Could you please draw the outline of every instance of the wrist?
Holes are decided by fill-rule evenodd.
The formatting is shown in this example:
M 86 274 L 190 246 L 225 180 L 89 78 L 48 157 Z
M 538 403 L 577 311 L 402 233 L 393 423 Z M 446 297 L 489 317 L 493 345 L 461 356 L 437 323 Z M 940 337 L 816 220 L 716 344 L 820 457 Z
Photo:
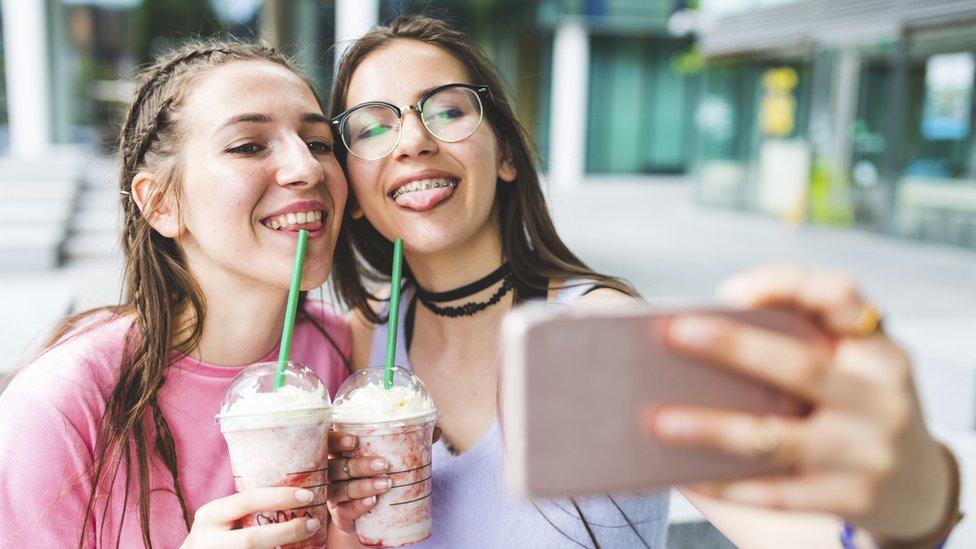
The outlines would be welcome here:
M 959 507 L 960 499 L 960 474 L 958 464 L 955 458 L 949 449 L 941 443 L 936 442 L 938 449 L 939 458 L 946 474 L 943 478 L 945 483 L 940 491 L 944 496 L 941 500 L 941 504 L 932 507 L 936 509 L 941 509 L 938 522 L 926 529 L 920 534 L 907 536 L 884 534 L 872 532 L 872 536 L 876 540 L 879 547 L 885 549 L 932 548 L 941 546 L 951 531 L 962 518 Z

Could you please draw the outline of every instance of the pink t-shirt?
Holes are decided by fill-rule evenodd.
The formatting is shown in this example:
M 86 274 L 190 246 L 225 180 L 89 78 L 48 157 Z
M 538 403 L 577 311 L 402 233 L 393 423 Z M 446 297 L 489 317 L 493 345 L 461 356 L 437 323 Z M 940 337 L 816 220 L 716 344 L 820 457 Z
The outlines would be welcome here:
M 117 379 L 123 341 L 132 320 L 118 317 L 54 348 L 18 374 L 0 398 L 0 547 L 63 547 L 77 545 L 88 500 L 96 436 L 105 408 L 105 403 Z M 235 492 L 226 444 L 214 420 L 222 395 L 241 367 L 214 366 L 184 356 L 169 366 L 157 399 L 175 440 L 180 483 L 191 516 L 204 503 Z M 109 546 L 134 547 L 143 545 L 139 523 L 137 483 L 133 477 L 126 503 L 120 474 L 115 490 L 100 489 L 95 507 L 96 517 L 83 526 L 88 530 L 86 546 Z M 154 548 L 179 547 L 187 533 L 171 477 L 160 460 L 150 462 L 151 515 L 150 528 Z M 292 358 L 310 367 L 326 384 L 332 395 L 349 373 L 341 357 L 311 323 L 300 318 L 294 332 Z M 346 321 L 319 303 L 308 302 L 305 309 L 322 325 L 345 357 L 350 357 L 351 337 Z M 276 360 L 277 347 L 261 361 Z M 124 507 L 125 515 L 121 529 L 118 524 Z M 96 529 L 106 517 L 103 533 Z

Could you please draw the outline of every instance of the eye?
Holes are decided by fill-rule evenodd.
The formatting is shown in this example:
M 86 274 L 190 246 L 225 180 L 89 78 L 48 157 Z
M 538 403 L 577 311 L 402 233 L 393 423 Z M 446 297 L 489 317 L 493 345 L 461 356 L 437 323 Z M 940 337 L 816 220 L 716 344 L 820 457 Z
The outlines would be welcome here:
M 251 143 L 247 143 L 233 147 L 226 150 L 231 154 L 248 155 L 255 154 L 260 152 L 264 150 L 263 146 L 253 142 Z
M 307 143 L 309 150 L 314 154 L 328 154 L 332 152 L 333 148 L 331 144 L 323 140 L 315 140 Z
M 442 121 L 449 121 L 457 119 L 462 117 L 466 114 L 459 108 L 457 107 L 445 107 L 443 111 L 437 112 L 435 116 Z
M 393 129 L 386 125 L 376 124 L 372 124 L 365 127 L 358 132 L 358 139 L 367 139 L 384 135 L 390 132 Z

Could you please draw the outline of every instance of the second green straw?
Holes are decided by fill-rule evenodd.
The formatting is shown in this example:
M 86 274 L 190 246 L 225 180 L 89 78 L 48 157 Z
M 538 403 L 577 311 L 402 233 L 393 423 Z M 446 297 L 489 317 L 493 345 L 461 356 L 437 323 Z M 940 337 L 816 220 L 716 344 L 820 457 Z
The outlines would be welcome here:
M 393 369 L 396 356 L 396 350 L 398 326 L 400 294 L 402 274 L 403 250 L 403 238 L 398 238 L 394 241 L 391 276 L 391 287 L 387 342 L 387 348 L 384 372 L 384 389 L 391 389 L 393 381 Z

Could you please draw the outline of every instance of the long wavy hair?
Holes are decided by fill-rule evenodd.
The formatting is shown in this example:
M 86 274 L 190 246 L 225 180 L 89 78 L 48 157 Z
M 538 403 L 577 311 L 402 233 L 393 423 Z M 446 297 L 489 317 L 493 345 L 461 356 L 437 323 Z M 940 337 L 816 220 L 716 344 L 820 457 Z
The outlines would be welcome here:
M 539 158 L 525 130 L 516 117 L 508 92 L 499 73 L 483 50 L 464 33 L 440 20 L 420 15 L 400 15 L 387 26 L 377 26 L 349 46 L 340 61 L 334 82 L 330 105 L 331 117 L 343 112 L 351 78 L 359 63 L 369 54 L 398 40 L 414 40 L 440 47 L 462 63 L 473 83 L 488 85 L 492 99 L 485 104 L 485 121 L 491 126 L 501 146 L 516 169 L 517 177 L 514 182 L 496 181 L 496 202 L 503 255 L 509 262 L 517 287 L 545 291 L 549 279 L 587 279 L 630 295 L 637 295 L 632 287 L 620 279 L 595 272 L 576 256 L 558 236 L 548 210 L 538 174 Z M 378 232 L 365 217 L 354 219 L 348 214 L 343 222 L 345 236 L 337 245 L 333 281 L 335 290 L 344 303 L 360 312 L 372 323 L 384 322 L 368 303 L 376 299 L 366 287 L 371 284 L 388 282 L 391 274 L 392 243 Z M 344 167 L 348 153 L 344 147 L 336 147 L 337 156 Z M 405 273 L 409 276 L 409 266 L 405 265 Z
M 387 26 L 377 26 L 349 46 L 339 64 L 333 86 L 330 108 L 333 117 L 344 111 L 347 91 L 354 71 L 369 54 L 398 40 L 414 40 L 440 47 L 463 64 L 472 83 L 487 85 L 492 97 L 484 106 L 485 121 L 491 126 L 501 146 L 516 169 L 517 177 L 513 182 L 496 181 L 496 203 L 503 255 L 509 262 L 516 287 L 545 292 L 551 280 L 584 279 L 631 296 L 638 296 L 633 287 L 621 279 L 595 272 L 571 252 L 555 230 L 538 176 L 539 158 L 525 130 L 515 115 L 509 93 L 499 73 L 483 50 L 464 33 L 441 20 L 421 15 L 400 15 Z M 379 298 L 371 294 L 366 286 L 389 283 L 392 266 L 392 243 L 380 234 L 365 217 L 354 219 L 346 215 L 343 224 L 345 234 L 337 244 L 333 274 L 334 289 L 341 300 L 375 325 L 387 321 L 371 306 Z M 599 548 L 600 544 L 590 522 L 575 499 L 570 500 L 593 546 Z M 612 496 L 606 495 L 625 521 L 645 547 L 649 545 L 638 531 L 635 523 Z M 579 545 L 586 546 L 565 532 L 534 502 L 536 508 L 546 521 L 567 538 Z M 336 147 L 338 160 L 345 167 L 348 152 L 342 147 Z M 409 265 L 404 264 L 404 272 L 409 279 Z
M 158 394 L 165 381 L 167 366 L 198 348 L 206 312 L 206 298 L 192 276 L 179 244 L 155 231 L 147 221 L 165 198 L 171 197 L 177 206 L 181 195 L 183 111 L 193 86 L 211 69 L 227 62 L 259 60 L 283 65 L 314 87 L 285 56 L 269 46 L 224 40 L 193 41 L 158 59 L 142 73 L 122 125 L 118 147 L 119 179 L 123 217 L 121 244 L 125 261 L 123 290 L 119 305 L 103 307 L 79 313 L 65 320 L 41 349 L 34 359 L 56 346 L 121 316 L 133 320 L 126 333 L 118 379 L 111 391 L 97 433 L 89 494 L 78 547 L 91 543 L 85 525 L 101 514 L 96 536 L 98 545 L 110 545 L 113 540 L 103 540 L 106 518 L 104 509 L 96 510 L 96 492 L 111 494 L 118 481 L 124 491 L 124 502 L 136 497 L 143 544 L 150 548 L 150 467 L 157 458 L 169 472 L 187 529 L 192 528 L 192 518 L 180 485 L 178 462 L 173 435 L 159 405 Z M 155 173 L 159 183 L 145 202 L 143 212 L 128 193 L 133 179 L 142 169 Z M 302 306 L 299 313 L 315 327 L 338 353 L 339 348 L 318 321 Z M 129 494 L 129 480 L 135 476 L 139 494 Z M 126 516 L 124 503 L 119 529 Z

